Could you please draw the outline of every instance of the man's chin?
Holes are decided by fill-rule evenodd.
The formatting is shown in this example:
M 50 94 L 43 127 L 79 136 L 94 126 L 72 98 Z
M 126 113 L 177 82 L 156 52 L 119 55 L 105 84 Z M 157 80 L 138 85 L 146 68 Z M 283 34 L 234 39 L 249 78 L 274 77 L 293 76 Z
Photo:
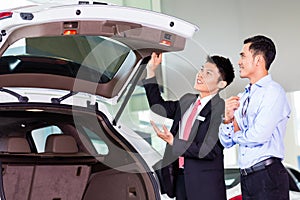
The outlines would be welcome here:
M 240 78 L 247 78 L 245 75 L 241 74 L 240 73 Z
M 200 88 L 202 88 L 198 85 L 194 85 L 194 87 L 193 88 L 198 91 L 200 91 Z
M 197 86 L 199 87 L 194 87 L 194 88 L 196 91 L 201 92 L 205 91 L 206 90 L 202 87 Z

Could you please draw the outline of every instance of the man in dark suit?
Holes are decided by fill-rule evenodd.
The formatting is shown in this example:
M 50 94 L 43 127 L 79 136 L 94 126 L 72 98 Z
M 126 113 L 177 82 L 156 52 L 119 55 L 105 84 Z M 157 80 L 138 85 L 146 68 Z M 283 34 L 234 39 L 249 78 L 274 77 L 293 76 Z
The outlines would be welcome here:
M 151 123 L 158 136 L 168 143 L 167 144 L 162 164 L 161 175 L 161 187 L 162 193 L 167 193 L 169 197 L 176 197 L 177 200 L 226 200 L 226 192 L 224 180 L 223 148 L 218 139 L 218 129 L 222 119 L 222 115 L 224 111 L 224 100 L 220 98 L 218 93 L 232 82 L 234 78 L 234 72 L 233 67 L 229 59 L 219 56 L 214 56 L 208 57 L 206 62 L 197 73 L 194 88 L 200 93 L 196 94 L 185 94 L 177 101 L 165 101 L 161 96 L 158 84 L 155 76 L 155 72 L 162 60 L 162 54 L 152 53 L 151 58 L 147 65 L 147 77 L 143 81 L 149 103 L 152 111 L 160 115 L 173 119 L 173 123 L 170 132 L 164 125 L 161 131 L 152 120 Z

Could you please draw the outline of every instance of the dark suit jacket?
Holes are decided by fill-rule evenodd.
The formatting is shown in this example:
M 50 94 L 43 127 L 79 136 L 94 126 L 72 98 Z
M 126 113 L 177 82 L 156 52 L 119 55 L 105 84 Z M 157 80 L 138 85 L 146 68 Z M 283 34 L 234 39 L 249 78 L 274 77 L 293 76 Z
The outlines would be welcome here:
M 165 101 L 161 96 L 158 85 L 155 78 L 143 80 L 148 101 L 152 111 L 165 117 L 173 119 L 173 123 L 170 131 L 174 136 L 174 141 L 172 146 L 167 144 L 164 156 L 162 161 L 161 178 L 161 187 L 162 193 L 166 193 L 171 197 L 175 197 L 176 184 L 176 180 L 178 173 L 178 157 L 183 155 L 185 159 L 184 170 L 184 176 L 187 195 L 189 200 L 202 198 L 201 200 L 226 200 L 226 193 L 224 179 L 223 148 L 218 138 L 219 126 L 221 122 L 221 115 L 223 114 L 225 105 L 224 100 L 217 94 L 209 101 L 201 111 L 192 128 L 191 133 L 187 141 L 179 139 L 179 125 L 182 117 L 191 104 L 195 102 L 198 96 L 195 94 L 186 94 L 177 101 Z

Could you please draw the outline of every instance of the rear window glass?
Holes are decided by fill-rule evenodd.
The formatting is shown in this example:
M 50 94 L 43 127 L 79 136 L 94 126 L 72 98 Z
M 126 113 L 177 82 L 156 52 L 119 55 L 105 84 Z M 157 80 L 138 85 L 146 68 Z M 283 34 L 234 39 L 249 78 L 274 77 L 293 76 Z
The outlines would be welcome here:
M 106 143 L 101 139 L 98 134 L 94 132 L 90 129 L 86 127 L 83 127 L 83 129 L 93 145 L 96 150 L 98 154 L 103 155 L 107 155 L 109 153 L 109 149 Z
M 134 54 L 129 47 L 119 42 L 109 38 L 100 36 L 59 36 L 47 37 L 25 38 L 18 41 L 9 47 L 0 59 L 1 74 L 12 73 L 42 73 L 60 75 L 64 76 L 77 77 L 81 79 L 99 83 L 105 83 L 111 80 L 119 70 L 122 65 L 132 66 L 135 62 L 136 59 Z
M 45 127 L 33 130 L 32 132 L 32 136 L 37 149 L 37 152 L 40 153 L 45 152 L 45 148 L 46 140 L 48 136 L 54 133 L 57 134 L 62 134 L 62 132 L 60 128 L 56 126 L 49 126 Z

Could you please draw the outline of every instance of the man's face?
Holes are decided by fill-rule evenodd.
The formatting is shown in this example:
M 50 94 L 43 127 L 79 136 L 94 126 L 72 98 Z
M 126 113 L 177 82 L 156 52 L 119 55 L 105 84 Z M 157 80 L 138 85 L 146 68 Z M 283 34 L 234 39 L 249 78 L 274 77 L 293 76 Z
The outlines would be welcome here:
M 240 54 L 240 58 L 238 62 L 238 64 L 240 68 L 240 77 L 243 78 L 251 78 L 255 71 L 255 67 L 254 60 L 253 56 L 252 51 L 249 50 L 249 47 L 251 43 L 248 43 L 244 45 Z
M 221 78 L 220 77 L 220 73 L 216 65 L 208 62 L 206 62 L 199 71 L 196 76 L 195 85 L 194 83 L 194 88 L 200 92 L 202 98 L 203 97 L 217 93 L 219 89 L 218 84 Z

